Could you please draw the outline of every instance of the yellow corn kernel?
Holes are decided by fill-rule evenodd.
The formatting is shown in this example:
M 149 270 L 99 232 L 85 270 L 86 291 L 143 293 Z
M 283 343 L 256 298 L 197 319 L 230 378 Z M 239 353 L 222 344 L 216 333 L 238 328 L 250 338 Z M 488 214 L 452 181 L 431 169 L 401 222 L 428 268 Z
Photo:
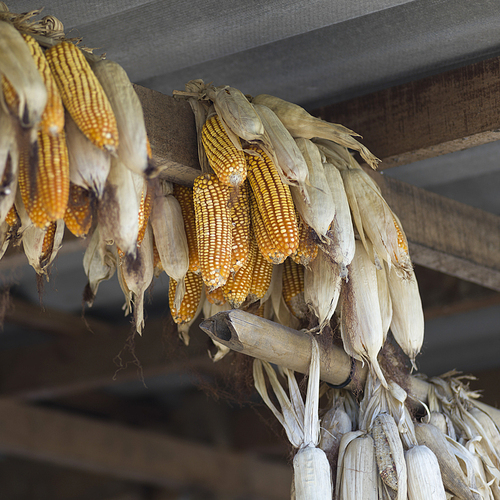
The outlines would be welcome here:
M 247 174 L 247 165 L 245 159 L 245 155 L 242 150 L 238 150 L 232 143 L 227 134 L 217 115 L 214 115 L 206 121 L 202 129 L 201 138 L 210 165 L 221 182 L 226 185 L 236 187 L 243 183 Z
M 393 217 L 393 221 L 396 229 L 397 235 L 398 245 L 407 255 L 409 254 L 407 241 L 395 217 Z
M 201 295 L 203 286 L 203 281 L 201 276 L 188 271 L 185 277 L 185 293 L 178 311 L 174 306 L 174 301 L 177 283 L 173 278 L 169 278 L 169 305 L 173 320 L 178 324 L 187 323 L 193 319 L 201 299 Z
M 259 210 L 252 190 L 249 190 L 249 200 L 252 224 L 252 226 L 258 248 L 265 259 L 271 264 L 281 264 L 287 257 L 279 250 L 271 239 L 268 232 L 261 214 Z
M 14 205 L 12 205 L 6 216 L 5 222 L 10 226 L 8 227 L 13 227 L 17 225 L 19 222 L 19 217 L 16 209 Z
M 285 303 L 292 314 L 299 319 L 305 319 L 307 312 L 307 306 L 304 299 L 304 266 L 297 264 L 291 259 L 287 258 L 284 264 L 282 280 L 282 293 Z
M 296 264 L 300 264 L 307 267 L 316 257 L 318 253 L 318 246 L 314 239 L 314 230 L 303 221 L 299 214 L 296 213 L 298 224 L 299 243 L 296 251 L 290 255 L 290 256 Z
M 150 142 L 148 137 L 146 137 L 146 141 L 147 155 L 149 159 L 152 159 L 152 151 Z
M 88 233 L 92 223 L 93 201 L 93 197 L 91 192 L 75 184 L 71 184 L 68 204 L 64 218 L 65 225 L 71 233 L 78 237 L 85 237 Z
M 94 145 L 109 152 L 114 153 L 118 146 L 118 131 L 115 117 L 108 99 L 101 85 L 95 76 L 80 49 L 70 42 L 63 41 L 48 49 L 45 54 L 65 106 L 80 129 Z
M 42 250 L 40 256 L 39 262 L 41 267 L 44 268 L 50 259 L 53 250 L 54 240 L 56 232 L 57 224 L 55 221 L 51 221 L 47 227 L 44 237 L 42 245 Z
M 142 192 L 139 212 L 139 216 L 138 225 L 139 229 L 138 233 L 137 246 L 140 246 L 144 238 L 145 233 L 152 207 L 152 196 L 151 189 L 146 188 L 146 195 Z
M 195 212 L 197 245 L 202 277 L 205 284 L 210 291 L 223 285 L 229 277 L 231 265 L 232 233 L 229 203 L 229 188 L 221 183 L 215 175 L 205 174 L 197 177 L 194 182 L 193 197 Z
M 211 291 L 209 291 L 205 286 L 205 291 L 206 297 L 209 303 L 217 305 L 221 305 L 225 304 L 226 300 L 223 293 L 223 288 L 221 287 L 215 289 Z
M 69 195 L 69 159 L 64 130 L 59 134 L 54 136 L 46 133 L 39 129 L 38 134 L 39 162 L 38 167 L 36 188 L 38 196 L 46 212 L 52 220 L 63 219 L 67 207 Z
M 5 104 L 6 102 L 7 107 L 12 114 L 17 115 L 19 111 L 18 112 L 20 103 L 18 95 L 9 80 L 5 76 L 1 76 L 1 85 L 4 96 Z
M 231 205 L 232 239 L 231 272 L 235 273 L 244 265 L 247 260 L 248 252 L 248 246 L 250 230 L 250 209 L 248 197 L 248 185 L 245 181 L 239 190 L 236 201 Z M 231 191 L 230 200 L 233 194 Z
M 193 198 L 193 188 L 175 184 L 173 186 L 173 194 L 179 203 L 184 221 L 184 227 L 187 239 L 189 254 L 189 271 L 196 273 L 200 273 L 200 265 L 198 253 L 198 248 L 196 236 L 196 226 L 194 205 Z
M 256 258 L 256 254 L 258 250 L 255 245 L 250 245 L 248 257 L 243 266 L 235 273 L 230 276 L 222 288 L 225 299 L 230 303 L 233 308 L 239 308 L 245 301 L 250 291 Z
M 47 103 L 41 119 L 40 126 L 41 130 L 46 134 L 57 135 L 64 129 L 64 109 L 60 95 L 54 78 L 52 74 L 46 58 L 40 46 L 32 36 L 23 33 L 22 35 L 28 46 L 47 90 Z
M 250 255 L 255 255 L 255 262 L 253 270 L 252 281 L 248 296 L 249 301 L 254 302 L 263 298 L 270 287 L 273 270 L 273 264 L 266 259 L 258 249 L 255 236 L 251 234 L 249 246 L 250 248 Z
M 250 148 L 260 154 L 260 157 L 247 154 L 248 172 L 248 178 L 259 210 L 270 238 L 276 249 L 286 256 L 296 251 L 299 242 L 298 235 L 298 228 L 294 205 L 289 187 L 282 182 L 274 164 L 264 151 L 251 145 Z

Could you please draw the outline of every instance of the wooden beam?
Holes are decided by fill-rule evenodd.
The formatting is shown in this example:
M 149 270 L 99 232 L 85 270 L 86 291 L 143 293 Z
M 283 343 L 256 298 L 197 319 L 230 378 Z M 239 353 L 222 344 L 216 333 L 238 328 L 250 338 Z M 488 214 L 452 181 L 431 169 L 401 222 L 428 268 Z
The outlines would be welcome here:
M 414 262 L 427 267 L 500 291 L 500 216 L 495 215 L 413 186 L 377 173 L 372 173 L 381 188 L 383 196 L 400 219 L 404 228 L 410 244 L 410 252 Z
M 217 493 L 281 500 L 289 498 L 292 476 L 291 469 L 284 465 L 252 456 L 214 449 L 208 446 L 189 442 L 162 434 L 137 430 L 120 425 L 102 422 L 67 414 L 63 412 L 34 407 L 8 400 L 0 400 L 0 449 L 3 453 L 99 473 L 113 477 L 166 488 L 192 486 Z
M 500 58 L 496 57 L 485 61 L 339 103 L 320 108 L 313 113 L 326 120 L 342 124 L 361 134 L 363 138 L 362 142 L 376 155 L 382 159 L 381 170 L 500 140 L 500 117 L 497 111 L 500 106 Z

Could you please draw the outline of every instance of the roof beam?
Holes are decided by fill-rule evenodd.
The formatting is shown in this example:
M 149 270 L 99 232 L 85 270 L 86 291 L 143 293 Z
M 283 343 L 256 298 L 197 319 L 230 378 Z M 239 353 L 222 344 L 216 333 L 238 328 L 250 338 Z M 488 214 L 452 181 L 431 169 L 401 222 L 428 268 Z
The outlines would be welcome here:
M 326 120 L 342 124 L 361 134 L 365 145 L 382 160 L 381 170 L 473 147 L 500 139 L 500 117 L 497 111 L 500 105 L 500 59 L 498 57 L 460 68 L 342 102 L 317 109 L 314 114 Z
M 157 433 L 133 429 L 116 423 L 109 423 L 28 405 L 4 399 L 0 401 L 0 450 L 4 453 L 82 470 L 91 471 L 117 478 L 167 488 L 193 486 L 216 493 L 237 496 L 248 496 L 279 500 L 289 499 L 292 476 L 290 468 L 285 465 L 243 454 L 231 452 Z

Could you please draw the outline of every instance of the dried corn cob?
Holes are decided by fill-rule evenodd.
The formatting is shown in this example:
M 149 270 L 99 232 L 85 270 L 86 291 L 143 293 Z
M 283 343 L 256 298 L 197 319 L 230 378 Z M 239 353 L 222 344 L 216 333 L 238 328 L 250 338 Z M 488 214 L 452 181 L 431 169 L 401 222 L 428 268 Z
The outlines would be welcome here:
M 116 62 L 105 59 L 92 64 L 92 69 L 103 88 L 108 98 L 116 120 L 119 137 L 119 142 L 117 153 L 122 162 L 130 169 L 139 175 L 150 174 L 154 172 L 153 164 L 148 161 L 148 144 L 142 106 L 138 97 L 124 69 Z
M 69 193 L 69 162 L 64 129 L 57 135 L 52 135 L 39 130 L 38 134 L 39 156 L 39 161 L 37 175 L 37 194 L 44 209 L 48 216 L 53 220 L 59 219 L 63 218 L 67 208 Z
M 273 270 L 273 266 L 263 255 L 258 249 L 256 240 L 252 230 L 249 243 L 249 256 L 255 258 L 254 268 L 251 286 L 248 295 L 249 302 L 254 302 L 263 299 L 268 292 L 271 282 Z
M 18 31 L 9 23 L 5 21 L 0 21 L 0 73 L 7 79 L 15 93 L 14 109 L 9 107 L 10 111 L 17 117 L 23 127 L 35 130 L 40 121 L 47 102 L 47 91 L 40 74 L 32 57 L 28 46 Z
M 274 244 L 276 250 L 282 253 L 285 257 L 295 252 L 298 246 L 298 229 L 292 197 L 288 186 L 282 182 L 272 161 L 262 149 L 251 146 L 250 149 L 258 153 L 261 157 L 247 154 L 248 172 L 249 182 L 267 231 L 271 240 Z
M 5 221 L 8 225 L 10 227 L 12 227 L 16 226 L 19 222 L 19 217 L 17 213 L 16 209 L 14 205 L 12 205 L 7 214 Z
M 249 255 L 242 267 L 228 278 L 226 282 L 222 287 L 223 293 L 225 298 L 233 308 L 239 308 L 247 298 L 251 288 L 255 263 L 255 256 L 254 254 L 257 250 L 253 244 L 249 250 Z
M 138 232 L 137 245 L 140 246 L 143 240 L 149 220 L 152 208 L 152 194 L 151 190 L 145 182 L 144 187 L 141 195 L 141 199 L 139 207 L 138 228 Z
M 215 305 L 220 306 L 224 305 L 226 303 L 226 299 L 224 296 L 223 287 L 220 287 L 210 291 L 205 287 L 205 293 L 208 303 Z
M 298 223 L 298 227 L 299 243 L 296 251 L 289 256 L 294 260 L 295 263 L 308 267 L 311 262 L 315 259 L 318 253 L 318 246 L 315 241 L 314 232 L 310 226 L 305 223 L 296 211 L 296 216 Z
M 216 114 L 207 120 L 202 130 L 202 140 L 209 163 L 223 185 L 236 187 L 243 183 L 247 175 L 247 166 L 244 153 L 233 145 Z
M 174 308 L 174 299 L 176 292 L 177 283 L 174 279 L 170 278 L 169 291 L 169 303 L 170 309 L 174 322 L 178 324 L 187 323 L 193 319 L 199 304 L 201 297 L 203 285 L 203 281 L 201 276 L 190 271 L 188 271 L 184 279 L 185 281 L 185 293 L 179 308 Z
M 71 232 L 73 234 L 78 237 L 86 237 L 90 229 L 92 222 L 92 217 L 94 201 L 92 193 L 77 185 L 71 184 L 68 204 L 64 218 L 65 225 Z
M 196 233 L 201 272 L 205 284 L 210 290 L 223 285 L 229 277 L 231 265 L 232 233 L 229 203 L 229 188 L 221 183 L 215 175 L 205 174 L 194 179 L 193 197 L 196 220 Z
M 296 317 L 300 319 L 305 319 L 307 312 L 307 306 L 304 299 L 304 266 L 297 264 L 291 259 L 287 258 L 284 263 L 283 274 L 282 278 L 283 280 L 282 292 L 284 300 L 291 313 Z
M 250 208 L 248 194 L 248 185 L 245 181 L 241 186 L 236 201 L 232 202 L 230 214 L 231 214 L 232 230 L 232 245 L 231 268 L 231 272 L 235 273 L 246 263 L 249 249 L 250 225 Z M 231 192 L 230 199 L 234 195 Z
M 434 500 L 445 500 L 449 497 L 447 497 L 441 476 L 438 462 L 434 453 L 426 446 L 414 446 L 405 453 L 408 481 L 408 500 L 427 500 L 432 498 Z
M 69 114 L 65 114 L 66 121 L 65 122 L 66 137 L 69 159 L 70 181 L 84 188 L 93 191 L 98 199 L 102 197 L 107 179 L 110 169 L 110 154 L 106 151 L 98 148 L 83 134 Z
M 259 249 L 260 253 L 269 264 L 281 264 L 287 257 L 279 250 L 271 239 L 260 211 L 257 205 L 253 191 L 249 190 L 249 200 L 252 223 L 252 227 L 256 242 Z
M 40 73 L 47 90 L 47 103 L 42 115 L 40 126 L 43 133 L 55 136 L 62 132 L 64 127 L 64 110 L 61 98 L 57 86 L 42 49 L 32 36 L 23 33 L 22 35 L 30 50 L 32 56 Z
M 189 253 L 189 270 L 196 273 L 200 273 L 200 265 L 198 253 L 198 248 L 196 236 L 196 222 L 193 197 L 193 189 L 182 185 L 174 184 L 173 190 L 173 194 L 179 203 L 182 214 Z
M 46 57 L 65 106 L 82 132 L 98 147 L 113 153 L 117 150 L 119 144 L 116 120 L 108 99 L 101 85 L 95 76 L 80 49 L 70 42 L 62 41 L 46 51 Z

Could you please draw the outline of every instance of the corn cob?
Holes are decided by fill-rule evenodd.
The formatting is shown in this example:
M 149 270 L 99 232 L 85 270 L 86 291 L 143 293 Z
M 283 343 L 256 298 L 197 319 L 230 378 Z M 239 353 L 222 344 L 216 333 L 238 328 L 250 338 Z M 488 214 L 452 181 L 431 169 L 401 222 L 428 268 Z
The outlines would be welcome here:
M 9 227 L 13 227 L 19 224 L 19 217 L 17 213 L 16 209 L 14 205 L 12 205 L 7 214 L 5 220 Z
M 230 212 L 232 225 L 232 245 L 231 268 L 231 272 L 235 273 L 244 265 L 247 260 L 249 248 L 250 226 L 250 210 L 248 194 L 248 185 L 245 181 L 240 188 L 236 201 L 232 203 Z M 231 192 L 230 199 L 234 195 Z
M 65 113 L 65 121 L 66 139 L 69 159 L 70 181 L 84 188 L 92 191 L 99 200 L 102 197 L 111 165 L 109 152 L 98 148 L 83 134 L 69 114 Z
M 294 138 L 302 137 L 300 138 L 311 139 L 317 137 L 331 140 L 336 143 L 346 147 L 358 151 L 366 162 L 375 169 L 380 160 L 373 155 L 368 149 L 352 137 L 360 135 L 341 125 L 327 122 L 312 116 L 299 106 L 270 95 L 262 94 L 252 99 L 253 104 L 261 104 L 270 108 L 278 117 Z
M 118 63 L 105 59 L 92 64 L 93 71 L 103 88 L 110 103 L 116 120 L 119 139 L 119 143 L 117 151 L 118 156 L 125 165 L 134 172 L 140 175 L 153 173 L 152 163 L 148 161 L 148 144 L 142 106 L 138 97 L 124 69 Z
M 223 287 L 220 287 L 210 291 L 205 287 L 205 293 L 208 303 L 215 305 L 220 306 L 224 305 L 226 303 L 226 299 L 224 296 Z
M 339 406 L 335 406 L 329 410 L 323 416 L 321 420 L 321 425 L 319 447 L 327 453 L 338 449 L 342 435 L 352 431 L 353 424 L 345 409 Z
M 407 500 L 407 474 L 403 446 L 399 434 L 398 427 L 393 417 L 387 413 L 380 413 L 375 419 L 371 428 L 371 433 L 374 440 L 376 461 L 379 473 L 383 481 L 388 487 L 397 492 L 396 500 Z
M 47 103 L 41 118 L 40 127 L 43 133 L 55 136 L 62 132 L 64 127 L 64 110 L 61 98 L 55 81 L 48 64 L 45 56 L 40 46 L 31 35 L 23 34 L 22 35 L 30 50 L 32 56 L 40 73 L 47 90 Z
M 342 281 L 338 266 L 334 263 L 321 251 L 316 258 L 304 272 L 304 298 L 309 307 L 319 320 L 319 329 L 322 330 L 330 321 L 335 311 L 340 295 Z
M 152 208 L 152 193 L 150 189 L 145 182 L 144 188 L 141 195 L 141 199 L 139 207 L 138 228 L 139 226 L 138 232 L 137 245 L 140 246 L 143 240 L 150 217 L 151 212 Z
M 193 197 L 193 189 L 182 185 L 174 184 L 173 194 L 179 203 L 181 209 L 182 215 L 189 253 L 189 271 L 196 273 L 200 273 L 200 263 L 198 253 L 198 248 L 196 236 L 196 222 Z
M 292 254 L 290 256 L 296 264 L 300 264 L 306 267 L 315 259 L 318 253 L 318 246 L 314 237 L 314 231 L 302 219 L 298 213 L 295 214 L 298 222 L 298 227 L 299 243 L 296 251 Z
M 304 299 L 304 267 L 289 258 L 284 261 L 282 294 L 285 302 L 291 313 L 296 317 L 300 319 L 305 319 L 307 312 L 307 306 Z
M 77 185 L 71 184 L 68 204 L 64 218 L 65 225 L 71 232 L 73 234 L 78 237 L 86 237 L 90 229 L 92 222 L 92 217 L 94 201 L 93 198 L 92 193 Z
M 263 150 L 251 146 L 250 149 L 258 153 L 261 157 L 247 154 L 248 172 L 249 182 L 266 229 L 276 249 L 286 257 L 296 251 L 298 244 L 298 228 L 295 210 L 289 188 L 281 180 L 273 163 Z
M 16 116 L 23 127 L 35 130 L 40 121 L 47 102 L 47 90 L 31 54 L 28 46 L 19 32 L 8 22 L 0 21 L 0 73 L 9 83 L 15 93 L 14 108 L 9 106 L 9 99 L 6 99 L 10 112 Z
M 201 271 L 204 283 L 210 290 L 223 285 L 229 277 L 231 265 L 232 233 L 229 204 L 229 188 L 221 183 L 215 175 L 206 174 L 197 177 L 194 182 L 193 197 L 195 212 L 197 245 Z
M 237 149 L 232 143 L 229 138 L 217 115 L 215 115 L 207 119 L 202 130 L 202 142 L 210 165 L 223 185 L 236 187 L 243 183 L 247 175 L 247 166 L 244 153 L 241 149 Z
M 67 208 L 69 193 L 69 162 L 64 130 L 59 134 L 54 136 L 39 130 L 38 134 L 39 154 L 39 159 L 36 188 L 38 196 L 43 207 L 48 216 L 53 220 L 59 219 L 63 218 Z
M 80 49 L 70 42 L 62 41 L 46 51 L 46 57 L 62 98 L 63 103 L 80 129 L 94 145 L 111 153 L 116 151 L 119 144 L 116 120 L 108 99 L 101 85 L 95 76 Z
M 258 249 L 256 240 L 252 230 L 249 245 L 249 255 L 255 259 L 254 268 L 251 286 L 248 295 L 248 301 L 253 302 L 263 299 L 268 291 L 271 283 L 273 270 L 273 266 L 263 255 Z
M 434 453 L 426 446 L 416 446 L 406 451 L 405 456 L 408 481 L 408 500 L 446 500 L 447 498 L 440 472 L 438 461 Z
M 261 254 L 269 264 L 281 264 L 287 257 L 278 249 L 277 249 L 274 243 L 271 239 L 256 201 L 255 196 L 251 189 L 249 192 L 249 200 L 252 223 L 252 228 L 258 248 Z
M 249 255 L 242 267 L 228 278 L 226 282 L 222 287 L 224 296 L 233 308 L 239 308 L 246 299 L 251 288 L 255 262 L 255 259 L 253 255 Z M 250 252 L 255 252 L 256 250 L 253 245 Z
M 178 324 L 187 323 L 193 319 L 199 304 L 201 297 L 203 285 L 203 281 L 201 276 L 190 271 L 188 271 L 184 279 L 185 281 L 185 293 L 179 308 L 175 308 L 174 303 L 174 299 L 176 292 L 177 283 L 174 279 L 170 278 L 169 291 L 169 303 L 170 309 L 174 322 Z
M 341 296 L 341 333 L 344 349 L 349 355 L 361 361 L 368 361 L 371 369 L 376 374 L 383 386 L 387 388 L 387 383 L 376 358 L 383 345 L 383 329 L 378 294 L 376 270 L 361 242 L 357 241 L 355 255 L 349 269 L 349 279 L 343 286 Z
M 44 234 L 42 246 L 41 253 L 39 258 L 41 267 L 43 268 L 50 258 L 53 249 L 56 230 L 56 222 L 51 222 L 47 227 Z

